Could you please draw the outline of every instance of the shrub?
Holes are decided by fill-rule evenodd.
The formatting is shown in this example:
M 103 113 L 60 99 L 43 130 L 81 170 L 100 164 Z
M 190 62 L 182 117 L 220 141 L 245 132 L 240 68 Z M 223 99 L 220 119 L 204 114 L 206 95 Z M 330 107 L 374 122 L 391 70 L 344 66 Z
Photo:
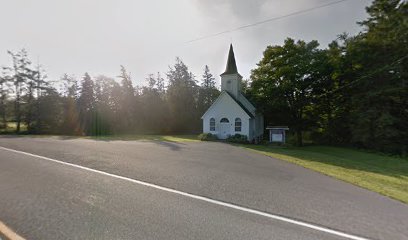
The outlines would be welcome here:
M 236 134 L 231 136 L 230 136 L 226 139 L 228 142 L 237 143 L 248 143 L 247 137 L 246 135 Z
M 204 141 L 212 141 L 217 140 L 217 136 L 215 134 L 207 133 L 203 133 L 199 135 L 198 138 L 199 140 Z

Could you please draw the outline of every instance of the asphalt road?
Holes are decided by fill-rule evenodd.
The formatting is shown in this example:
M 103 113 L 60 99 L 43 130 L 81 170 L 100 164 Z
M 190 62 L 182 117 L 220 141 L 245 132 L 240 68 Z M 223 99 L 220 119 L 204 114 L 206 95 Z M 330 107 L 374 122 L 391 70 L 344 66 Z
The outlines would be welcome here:
M 408 239 L 408 206 L 397 201 L 286 162 L 267 157 L 236 147 L 220 143 L 187 143 L 124 141 L 100 141 L 80 139 L 28 138 L 2 137 L 0 141 L 0 146 L 30 153 L 153 184 L 251 209 L 269 213 L 371 239 Z M 332 234 L 221 205 L 166 191 L 118 178 L 16 152 L 0 149 L 0 220 L 27 239 L 346 239 Z

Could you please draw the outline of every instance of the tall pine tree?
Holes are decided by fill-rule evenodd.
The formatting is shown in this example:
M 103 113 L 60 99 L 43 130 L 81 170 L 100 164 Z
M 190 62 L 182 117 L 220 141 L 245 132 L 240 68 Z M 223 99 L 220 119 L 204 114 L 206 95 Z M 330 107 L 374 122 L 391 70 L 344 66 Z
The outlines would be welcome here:
M 199 92 L 198 106 L 199 112 L 202 115 L 208 109 L 218 96 L 219 95 L 219 91 L 216 87 L 216 83 L 215 79 L 211 73 L 210 72 L 208 65 L 205 65 L 204 70 L 204 74 L 203 72 L 201 86 Z
M 93 120 L 92 116 L 94 109 L 95 102 L 94 89 L 94 84 L 89 74 L 85 73 L 81 83 L 81 87 L 80 94 L 78 101 L 78 108 L 80 125 L 82 130 L 85 134 L 90 135 L 92 134 L 93 126 Z
M 194 131 L 198 131 L 200 123 L 199 114 L 197 110 L 197 85 L 193 74 L 188 69 L 188 68 L 180 58 L 176 58 L 176 62 L 173 67 L 170 68 L 167 74 L 168 82 L 167 97 L 171 118 L 171 127 L 175 133 L 185 133 Z

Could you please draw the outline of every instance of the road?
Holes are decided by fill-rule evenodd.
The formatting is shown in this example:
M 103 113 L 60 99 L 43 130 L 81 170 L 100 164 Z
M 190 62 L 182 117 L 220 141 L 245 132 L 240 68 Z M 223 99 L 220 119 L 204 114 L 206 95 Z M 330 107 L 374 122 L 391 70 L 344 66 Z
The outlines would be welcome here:
M 0 142 L 0 181 L 0 219 L 19 234 L 28 239 L 347 239 L 330 232 L 330 229 L 353 236 L 374 239 L 408 239 L 408 206 L 399 202 L 369 191 L 283 161 L 271 158 L 223 143 L 187 143 L 131 141 L 102 141 L 79 139 L 1 137 Z M 296 221 L 310 225 L 300 226 Z

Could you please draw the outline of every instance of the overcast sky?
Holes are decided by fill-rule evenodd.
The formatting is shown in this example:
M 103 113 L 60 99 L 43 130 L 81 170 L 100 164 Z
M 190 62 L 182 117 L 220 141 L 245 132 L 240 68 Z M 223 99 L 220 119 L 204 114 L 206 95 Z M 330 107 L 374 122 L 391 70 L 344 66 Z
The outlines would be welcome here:
M 229 43 L 233 43 L 239 72 L 246 78 L 259 61 L 266 46 L 280 44 L 288 37 L 310 41 L 316 38 L 324 48 L 343 31 L 354 35 L 362 29 L 355 23 L 366 18 L 365 8 L 372 0 L 350 0 L 334 5 L 249 28 L 189 43 L 187 41 L 252 23 L 329 3 L 336 0 L 156 0 L 59 0 L 0 0 L 2 10 L 0 16 L 1 27 L 0 48 L 0 65 L 8 65 L 10 61 L 7 50 L 16 51 L 25 47 L 35 63 L 38 58 L 51 79 L 58 79 L 64 73 L 73 74 L 80 79 L 85 71 L 94 76 L 101 74 L 113 77 L 117 76 L 120 69 L 119 65 L 124 65 L 131 73 L 135 84 L 143 84 L 147 75 L 159 71 L 165 73 L 178 55 L 183 60 L 194 74 L 200 79 L 204 65 L 209 65 L 211 72 L 218 77 L 225 67 Z

